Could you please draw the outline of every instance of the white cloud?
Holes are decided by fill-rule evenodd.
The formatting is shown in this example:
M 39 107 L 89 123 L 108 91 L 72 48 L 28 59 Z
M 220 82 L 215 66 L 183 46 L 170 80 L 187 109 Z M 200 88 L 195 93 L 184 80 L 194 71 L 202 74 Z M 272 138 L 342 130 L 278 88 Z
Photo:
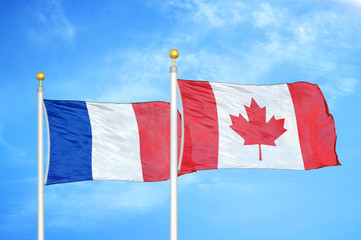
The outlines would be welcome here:
M 65 14 L 60 0 L 52 0 L 50 1 L 42 2 L 41 4 L 39 3 L 35 11 L 36 19 L 38 20 L 38 24 L 28 30 L 28 38 L 32 41 L 38 44 L 47 46 L 54 39 L 60 39 L 68 43 L 70 43 L 74 41 L 76 33 L 75 28 L 68 18 Z
M 320 85 L 321 90 L 327 95 L 327 102 L 330 107 L 333 108 L 337 99 L 337 98 L 347 96 L 351 94 L 355 93 L 359 83 L 359 80 L 358 80 L 354 78 L 335 78 Z
M 347 94 L 354 93 L 358 83 L 358 80 L 353 78 L 343 78 L 337 83 L 338 85 L 338 87 L 343 93 Z
M 351 78 L 356 78 L 350 73 L 355 72 L 353 65 L 348 67 L 338 53 L 332 53 L 336 49 L 352 50 L 361 44 L 361 36 L 355 25 L 355 18 L 347 13 L 333 8 L 322 10 L 315 8 L 300 14 L 288 9 L 266 2 L 258 5 L 236 1 L 217 2 L 200 0 L 192 0 L 182 1 L 175 0 L 164 3 L 159 3 L 166 11 L 171 10 L 170 15 L 177 14 L 180 20 L 174 22 L 177 32 L 170 31 L 168 37 L 167 34 L 156 36 L 149 42 L 149 47 L 138 49 L 116 49 L 104 57 L 103 66 L 97 65 L 92 73 L 93 78 L 99 76 L 97 84 L 98 94 L 94 91 L 94 101 L 109 101 L 126 102 L 160 100 L 169 100 L 169 77 L 168 68 L 171 64 L 168 54 L 169 48 L 164 47 L 170 45 L 180 50 L 180 56 L 177 60 L 180 78 L 189 79 L 255 84 L 268 83 L 270 79 L 274 80 L 278 76 L 270 76 L 269 72 L 282 65 L 291 65 L 301 71 L 304 78 L 300 80 L 322 83 L 322 81 L 340 81 L 347 75 Z M 247 30 L 257 31 L 252 37 L 255 41 L 244 44 L 243 39 Z M 233 39 L 228 39 L 222 33 L 229 34 Z M 228 24 L 233 26 L 230 34 Z M 289 76 L 288 81 L 292 81 L 293 76 Z M 343 86 L 335 83 L 336 88 Z M 189 19 L 195 24 L 190 24 Z M 211 45 L 206 43 L 212 41 Z
M 261 29 L 265 33 L 266 39 L 255 43 L 248 53 L 248 62 L 254 62 L 249 64 L 249 69 L 255 72 L 256 81 L 259 81 L 260 71 L 265 73 L 282 64 L 292 64 L 302 70 L 302 74 L 306 77 L 304 80 L 322 84 L 334 100 L 339 97 L 348 95 L 353 93 L 358 81 L 354 78 L 343 77 L 356 72 L 355 66 L 349 65 L 344 61 L 343 54 L 339 54 L 340 51 L 351 51 L 360 50 L 361 36 L 356 27 L 354 27 L 357 20 L 354 16 L 336 9 L 320 10 L 315 9 L 299 16 L 285 9 L 279 9 L 267 3 L 261 5 L 262 11 L 258 11 L 253 14 L 255 21 L 255 25 Z M 260 66 L 256 72 L 256 66 Z
M 178 0 L 172 0 L 174 1 L 169 1 L 163 6 L 167 9 L 174 9 L 178 8 L 187 11 L 187 15 L 189 14 L 190 18 L 194 23 L 198 23 L 203 25 L 207 27 L 220 28 L 225 26 L 229 24 L 237 24 L 244 21 L 244 5 L 242 2 L 229 0 L 225 1 L 218 1 L 196 0 L 188 0 L 184 1 Z M 178 15 L 181 16 L 181 14 Z
M 221 57 L 216 53 L 212 51 L 208 51 L 205 49 L 201 49 L 197 52 L 194 52 L 190 54 L 184 54 L 182 62 L 182 77 L 186 79 L 212 81 L 225 82 L 245 81 L 249 80 L 244 75 L 244 68 L 240 63 L 238 67 L 235 67 L 236 63 L 231 56 L 225 56 Z
M 193 20 L 208 23 L 212 26 L 219 28 L 224 26 L 227 24 L 232 24 L 241 22 L 244 19 L 240 13 L 243 9 L 243 4 L 239 2 L 228 2 L 231 4 L 224 4 L 220 5 L 219 2 L 212 3 L 200 0 L 194 0 L 194 4 L 197 10 L 194 16 Z
M 138 50 L 131 49 L 123 50 L 124 49 L 118 50 L 107 55 L 105 59 L 105 66 L 99 70 L 99 74 L 105 79 L 100 79 L 102 86 L 101 96 L 100 94 L 96 100 L 106 102 L 112 101 L 125 102 L 137 102 L 157 100 L 169 100 L 169 91 L 167 86 L 169 85 L 169 68 L 172 62 L 168 55 L 168 50 L 155 47 L 151 48 Z M 163 90 L 167 88 L 167 92 Z
M 267 82 L 268 75 L 274 68 L 284 64 L 291 64 L 302 70 L 306 81 L 316 81 L 337 75 L 342 79 L 340 69 L 344 69 L 344 64 L 337 54 L 330 52 L 336 46 L 340 48 L 350 49 L 361 39 L 360 35 L 353 26 L 355 19 L 340 10 L 331 8 L 327 10 L 312 9 L 300 15 L 288 9 L 266 2 L 258 5 L 231 0 L 224 2 L 197 0 L 189 0 L 183 1 L 173 0 L 159 5 L 166 11 L 170 10 L 170 15 L 177 15 L 182 21 L 175 21 L 177 34 L 171 31 L 169 35 L 159 36 L 148 44 L 153 47 L 138 50 L 120 49 L 109 54 L 106 58 L 106 65 L 101 75 L 114 79 L 111 85 L 104 84 L 102 88 L 105 92 L 96 100 L 107 101 L 130 101 L 157 100 L 153 97 L 166 101 L 169 97 L 168 85 L 169 81 L 168 68 L 163 66 L 169 66 L 168 49 L 161 47 L 170 43 L 179 48 L 181 56 L 177 61 L 180 67 L 178 77 L 186 79 L 193 79 L 215 81 L 245 83 L 260 83 Z M 255 29 L 260 37 L 255 37 L 256 41 L 242 47 L 242 39 L 246 29 Z M 232 40 L 227 40 L 221 33 L 228 34 L 228 25 L 232 25 Z M 208 47 L 205 41 L 213 41 Z M 194 24 L 189 25 L 189 18 Z M 163 44 L 156 44 L 160 40 Z M 152 84 L 157 80 L 157 85 Z
M 180 74 L 189 79 L 246 83 L 260 83 L 267 82 L 267 77 L 275 78 L 267 74 L 277 67 L 290 64 L 301 71 L 304 78 L 300 80 L 323 84 L 323 82 L 333 82 L 333 87 L 325 89 L 337 89 L 338 93 L 331 91 L 335 98 L 354 93 L 350 90 L 356 86 L 357 80 L 344 80 L 346 75 L 350 76 L 357 71 L 355 67 L 344 62 L 343 55 L 333 51 L 349 51 L 360 50 L 361 42 L 361 36 L 355 24 L 358 18 L 346 11 L 331 7 L 326 10 L 314 8 L 301 14 L 282 7 L 278 7 L 266 1 L 255 7 L 251 4 L 241 4 L 240 12 L 243 16 L 243 21 L 234 26 L 241 31 L 250 26 L 255 26 L 261 37 L 245 48 L 239 44 L 222 39 L 223 44 L 211 49 L 202 45 L 203 39 L 212 39 L 213 31 L 204 31 L 192 35 L 192 50 L 183 55 L 182 70 Z M 204 19 L 208 16 L 211 16 L 215 9 L 227 8 L 226 4 L 216 3 L 217 6 L 202 2 L 202 7 L 197 9 L 197 13 L 203 15 L 197 19 Z M 185 5 L 180 5 L 184 8 L 189 8 L 195 4 L 199 4 L 199 1 L 187 1 Z M 186 11 L 184 18 L 191 17 L 191 11 Z M 208 23 L 215 27 L 222 25 L 220 20 L 217 24 Z M 252 19 L 247 18 L 246 12 L 251 15 Z M 290 82 L 295 77 L 289 76 Z M 242 39 L 242 35 L 238 35 L 238 39 Z M 215 17 L 217 21 L 222 18 Z
M 281 20 L 283 20 L 283 16 L 281 12 L 280 11 L 276 9 L 271 7 L 271 5 L 267 2 L 268 3 L 263 3 L 260 5 L 262 9 L 262 11 L 257 11 L 253 13 L 254 21 L 254 25 L 258 27 L 263 27 L 271 25 L 279 25 L 281 24 Z
M 351 4 L 358 7 L 361 7 L 361 0 L 332 0 L 330 1 L 335 1 L 348 4 Z

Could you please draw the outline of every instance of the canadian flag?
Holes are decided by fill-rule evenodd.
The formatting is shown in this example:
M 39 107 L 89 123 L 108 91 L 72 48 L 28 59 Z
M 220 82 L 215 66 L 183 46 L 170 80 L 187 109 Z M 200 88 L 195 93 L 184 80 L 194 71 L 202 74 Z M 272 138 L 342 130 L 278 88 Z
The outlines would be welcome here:
M 306 170 L 329 166 L 340 165 L 335 149 L 336 139 L 335 127 L 333 117 L 329 114 L 327 105 L 321 91 L 317 85 L 304 82 L 298 82 L 290 84 L 264 85 L 244 85 L 199 81 L 178 80 L 182 103 L 184 134 L 184 146 L 181 171 L 226 168 L 260 168 Z

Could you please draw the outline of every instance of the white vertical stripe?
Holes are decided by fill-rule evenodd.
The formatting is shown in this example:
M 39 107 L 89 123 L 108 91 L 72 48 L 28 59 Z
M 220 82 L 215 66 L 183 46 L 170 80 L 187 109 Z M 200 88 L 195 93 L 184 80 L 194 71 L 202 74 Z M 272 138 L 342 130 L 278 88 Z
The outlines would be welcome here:
M 242 85 L 219 83 L 214 83 L 210 83 L 214 93 L 217 105 L 219 128 L 219 149 L 218 168 L 263 168 L 286 169 L 291 169 L 304 170 L 304 165 L 299 142 L 296 118 L 292 101 L 287 84 L 271 85 Z M 248 120 L 248 118 L 245 106 L 249 107 L 253 98 L 261 108 L 266 107 L 266 121 L 268 122 L 273 116 L 277 119 L 285 118 L 284 128 L 288 130 L 280 136 L 275 142 L 276 146 L 261 145 L 262 161 L 259 161 L 259 145 L 244 145 L 244 139 L 231 128 L 232 122 L 229 114 L 237 116 L 241 113 L 244 118 Z
M 143 181 L 142 168 L 140 154 L 139 132 L 135 114 L 131 104 L 100 103 L 86 102 L 91 125 L 92 133 L 92 171 L 94 180 L 118 180 Z

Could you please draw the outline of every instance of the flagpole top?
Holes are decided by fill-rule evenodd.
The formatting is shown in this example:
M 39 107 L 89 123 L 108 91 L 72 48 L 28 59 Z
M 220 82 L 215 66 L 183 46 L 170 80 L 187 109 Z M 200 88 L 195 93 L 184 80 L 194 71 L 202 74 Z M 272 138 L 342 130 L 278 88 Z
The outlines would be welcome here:
M 169 55 L 171 59 L 172 57 L 173 61 L 173 66 L 175 66 L 175 59 L 178 58 L 179 54 L 178 50 L 174 49 L 172 49 L 171 51 L 170 49 Z
M 42 81 L 45 79 L 45 74 L 41 72 L 40 72 L 38 73 L 37 73 L 36 77 L 40 82 L 40 88 L 41 86 Z

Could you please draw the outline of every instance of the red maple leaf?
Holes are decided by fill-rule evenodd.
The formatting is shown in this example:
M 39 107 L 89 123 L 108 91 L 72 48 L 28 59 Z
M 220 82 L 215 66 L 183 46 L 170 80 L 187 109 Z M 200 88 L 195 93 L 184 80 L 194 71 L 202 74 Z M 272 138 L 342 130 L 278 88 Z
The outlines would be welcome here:
M 230 116 L 232 123 L 233 124 L 229 126 L 244 139 L 244 145 L 252 145 L 259 144 L 259 160 L 262 161 L 261 145 L 267 145 L 276 146 L 275 141 L 278 138 L 285 132 L 288 131 L 284 128 L 284 124 L 285 118 L 276 120 L 274 116 L 266 123 L 266 107 L 260 108 L 256 101 L 252 98 L 250 108 L 244 105 L 248 116 L 249 121 L 247 121 L 240 113 L 238 117 L 231 115 Z

